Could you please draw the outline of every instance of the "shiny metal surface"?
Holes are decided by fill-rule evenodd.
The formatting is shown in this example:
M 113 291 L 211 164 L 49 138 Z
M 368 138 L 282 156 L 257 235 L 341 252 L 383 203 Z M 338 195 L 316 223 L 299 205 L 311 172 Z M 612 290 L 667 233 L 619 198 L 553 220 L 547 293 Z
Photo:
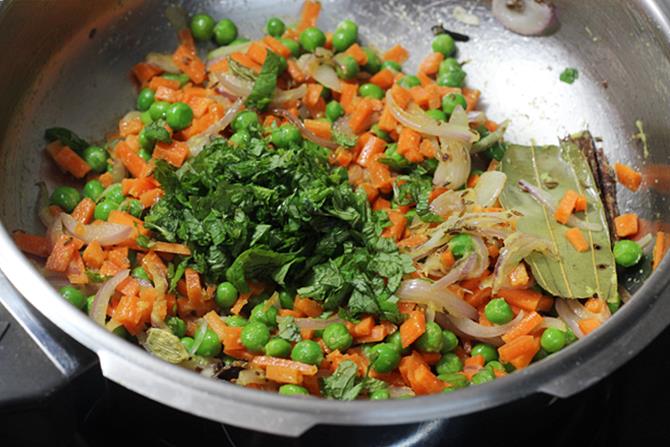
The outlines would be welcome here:
M 355 402 L 305 401 L 241 388 L 224 382 L 209 380 L 163 362 L 109 334 L 57 296 L 55 292 L 12 243 L 8 233 L 16 228 L 41 232 L 34 208 L 37 192 L 34 181 L 44 178 L 51 186 L 66 181 L 44 157 L 43 129 L 57 125 L 70 127 L 92 142 L 100 139 L 134 103 L 135 92 L 128 78 L 129 68 L 151 51 L 171 51 L 178 40 L 162 13 L 168 2 L 131 0 L 60 0 L 56 2 L 17 0 L 4 2 L 0 11 L 0 48 L 7 57 L 0 67 L 0 218 L 5 229 L 0 231 L 0 267 L 15 287 L 36 307 L 69 334 L 98 354 L 105 375 L 125 386 L 161 402 L 201 416 L 268 432 L 297 435 L 315 424 L 391 424 L 468 414 L 538 392 L 567 397 L 598 381 L 636 353 L 669 323 L 670 299 L 666 290 L 670 262 L 666 259 L 658 271 L 640 287 L 633 300 L 592 336 L 525 370 L 495 382 L 450 394 L 396 402 Z M 363 42 L 375 42 L 382 50 L 400 41 L 413 51 L 405 70 L 413 71 L 431 46 L 430 27 L 440 21 L 449 28 L 472 36 L 472 41 L 459 45 L 459 58 L 467 61 L 468 85 L 482 90 L 486 112 L 495 120 L 512 118 L 509 141 L 551 143 L 558 137 L 587 127 L 602 140 L 611 161 L 624 161 L 657 178 L 648 180 L 649 192 L 619 192 L 620 205 L 648 219 L 650 228 L 665 228 L 670 219 L 667 197 L 670 188 L 667 173 L 670 136 L 670 43 L 670 4 L 666 1 L 558 0 L 561 27 L 552 37 L 526 38 L 505 31 L 489 15 L 487 2 L 446 0 L 390 1 L 325 0 L 320 26 L 331 30 L 344 17 L 358 21 Z M 286 0 L 181 1 L 188 11 L 205 10 L 217 17 L 232 17 L 245 37 L 259 36 L 266 17 L 274 15 L 288 19 L 297 15 L 301 2 Z M 465 26 L 450 15 L 454 5 L 462 5 L 482 18 L 480 27 Z M 633 139 L 635 119 L 642 119 L 651 146 L 646 158 L 639 143 Z M 581 78 L 571 86 L 558 81 L 559 73 L 567 66 L 579 68 Z

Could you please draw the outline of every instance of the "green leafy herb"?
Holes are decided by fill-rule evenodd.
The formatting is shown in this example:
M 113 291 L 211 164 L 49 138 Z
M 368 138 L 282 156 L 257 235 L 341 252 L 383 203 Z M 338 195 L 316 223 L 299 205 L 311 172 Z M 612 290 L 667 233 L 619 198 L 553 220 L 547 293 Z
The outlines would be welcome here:
M 169 287 L 168 291 L 171 293 L 175 290 L 180 280 L 183 276 L 188 265 L 188 258 L 184 259 L 175 267 L 173 263 L 170 263 L 168 271 Z
M 81 153 L 91 145 L 88 142 L 80 137 L 72 131 L 68 129 L 60 127 L 46 128 L 45 134 L 45 138 L 50 142 L 58 140 L 64 145 L 69 147 L 76 152 Z
M 108 277 L 100 274 L 100 273 L 90 270 L 87 269 L 86 272 L 87 277 L 88 277 L 90 282 L 97 283 L 101 283 L 106 281 Z
M 399 179 L 405 181 L 401 184 L 395 183 L 393 191 L 393 204 L 400 206 L 416 204 L 415 210 L 417 214 L 424 222 L 435 223 L 440 223 L 443 219 L 438 215 L 430 211 L 429 201 L 433 186 L 432 181 L 432 177 L 427 170 L 419 164 L 410 174 L 399 176 Z
M 139 247 L 150 249 L 153 244 L 150 238 L 145 235 L 141 234 L 139 234 L 136 239 L 136 242 Z
M 357 142 L 357 137 L 354 135 L 348 135 L 336 129 L 333 129 L 332 134 L 333 139 L 338 145 L 351 148 L 355 146 Z
M 165 123 L 163 120 L 159 120 L 149 123 L 144 129 L 146 136 L 150 141 L 154 142 L 171 143 L 172 141 L 170 134 L 165 127 Z
M 577 69 L 575 68 L 565 68 L 561 74 L 560 73 L 559 79 L 563 82 L 569 84 L 573 84 L 578 77 L 579 77 L 579 73 Z
M 611 248 L 606 214 L 588 162 L 572 138 L 561 142 L 561 146 L 534 146 L 530 147 L 510 145 L 499 168 L 507 175 L 507 182 L 499 200 L 506 209 L 514 210 L 523 214 L 517 225 L 517 230 L 550 240 L 559 257 L 535 252 L 526 258 L 532 269 L 534 277 L 542 288 L 553 295 L 568 298 L 584 298 L 596 295 L 606 300 L 617 294 L 617 276 Z M 575 250 L 564 235 L 569 227 L 558 223 L 551 212 L 518 187 L 519 180 L 524 180 L 542 190 L 554 203 L 558 203 L 566 190 L 571 189 L 586 196 L 588 206 L 586 212 L 577 216 L 583 220 L 601 226 L 600 231 L 583 230 L 590 246 L 588 251 L 579 253 Z M 544 171 L 557 185 L 550 190 L 544 185 L 541 175 Z
M 277 335 L 282 338 L 288 341 L 297 342 L 302 340 L 301 333 L 299 328 L 296 324 L 294 318 L 291 316 L 278 316 L 277 319 L 278 327 L 278 331 Z
M 335 372 L 330 376 L 323 379 L 323 385 L 322 390 L 323 396 L 339 400 L 354 400 L 360 393 L 363 389 L 363 385 L 362 381 L 357 380 L 357 376 L 358 366 L 352 361 L 346 360 L 340 362 Z
M 271 102 L 276 87 L 278 74 L 280 66 L 280 57 L 271 51 L 267 51 L 266 59 L 250 93 L 245 104 L 249 107 L 260 110 L 264 110 Z

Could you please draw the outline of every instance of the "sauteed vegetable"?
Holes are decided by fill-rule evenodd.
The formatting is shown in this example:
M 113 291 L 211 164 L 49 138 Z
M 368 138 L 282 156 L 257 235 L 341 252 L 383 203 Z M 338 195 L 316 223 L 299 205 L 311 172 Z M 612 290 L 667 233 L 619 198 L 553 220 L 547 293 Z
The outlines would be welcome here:
M 478 107 L 480 91 L 467 85 L 466 64 L 459 60 L 454 38 L 440 26 L 429 53 L 413 75 L 403 66 L 410 56 L 401 43 L 382 51 L 361 43 L 364 31 L 349 19 L 327 33 L 317 27 L 321 4 L 307 0 L 295 25 L 272 16 L 261 39 L 248 40 L 233 21 L 198 14 L 178 30 L 179 44 L 173 54 L 152 53 L 131 69 L 139 91 L 134 108 L 121 119 L 115 132 L 95 144 L 62 127 L 46 130 L 47 154 L 64 173 L 80 181 L 79 187 L 40 185 L 40 217 L 47 229 L 45 236 L 15 231 L 16 245 L 39 261 L 64 298 L 109 331 L 134 342 L 165 361 L 244 386 L 296 396 L 310 395 L 343 400 L 366 398 L 377 400 L 446 392 L 495 380 L 556 352 L 599 328 L 622 303 L 616 275 L 650 258 L 656 268 L 668 246 L 664 232 L 651 237 L 636 214 L 617 214 L 614 172 L 587 132 L 572 135 L 551 146 L 518 146 L 504 140 L 507 122 L 493 122 Z M 618 162 L 614 167 L 619 183 L 634 191 L 641 187 L 641 174 Z M 218 47 L 203 57 L 212 40 Z

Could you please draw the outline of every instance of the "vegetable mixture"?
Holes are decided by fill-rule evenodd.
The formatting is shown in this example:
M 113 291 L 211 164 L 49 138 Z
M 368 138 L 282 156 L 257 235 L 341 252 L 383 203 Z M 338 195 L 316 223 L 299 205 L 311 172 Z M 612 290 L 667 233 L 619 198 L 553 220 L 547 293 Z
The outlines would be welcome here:
M 83 182 L 80 189 L 60 185 L 49 193 L 42 184 L 40 217 L 47 229 L 45 236 L 14 232 L 17 246 L 38 260 L 64 298 L 113 333 L 137 343 L 163 360 L 244 386 L 292 395 L 308 395 L 345 400 L 365 398 L 376 400 L 446 392 L 495 380 L 556 352 L 600 327 L 621 304 L 616 272 L 639 265 L 652 241 L 636 214 L 617 214 L 614 178 L 603 154 L 586 132 L 570 136 L 554 146 L 516 146 L 503 141 L 507 123 L 492 122 L 478 109 L 479 91 L 466 85 L 466 65 L 457 59 L 455 39 L 440 26 L 416 75 L 402 70 L 409 53 L 400 43 L 384 51 L 360 44 L 358 24 L 346 19 L 330 33 L 316 27 L 321 4 L 307 0 L 297 23 L 290 25 L 275 17 L 268 19 L 262 39 L 244 39 L 233 21 L 199 14 L 178 31 L 179 45 L 172 55 L 153 53 L 131 69 L 139 88 L 135 108 L 120 120 L 116 133 L 93 145 L 66 128 L 47 129 L 48 154 L 62 171 Z M 619 183 L 633 191 L 641 187 L 641 175 L 619 162 L 614 167 Z M 655 268 L 669 245 L 665 233 L 657 234 L 652 259 Z M 210 40 L 219 47 L 200 57 Z

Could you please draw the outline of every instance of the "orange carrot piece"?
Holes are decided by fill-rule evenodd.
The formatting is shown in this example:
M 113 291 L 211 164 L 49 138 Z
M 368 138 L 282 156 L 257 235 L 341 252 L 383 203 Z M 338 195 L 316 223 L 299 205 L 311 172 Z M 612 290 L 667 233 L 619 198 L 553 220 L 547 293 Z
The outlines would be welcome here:
M 22 252 L 45 258 L 49 257 L 50 251 L 50 242 L 47 237 L 29 234 L 21 231 L 15 231 L 12 235 L 15 243 Z
M 368 59 L 367 55 L 363 50 L 358 43 L 353 43 L 344 53 L 352 57 L 353 57 L 360 66 L 366 65 L 368 63 Z
M 393 179 L 392 179 L 389 166 L 378 161 L 382 154 L 376 154 L 371 157 L 371 161 L 368 165 L 368 172 L 373 185 L 374 186 L 384 193 L 389 193 L 392 189 L 392 185 Z
M 428 89 L 421 86 L 414 86 L 409 89 L 409 91 L 413 101 L 419 106 L 423 108 L 428 108 L 429 103 L 430 99 L 430 95 Z
M 298 371 L 284 366 L 274 365 L 268 365 L 266 368 L 266 378 L 273 381 L 278 383 L 289 384 L 301 384 L 303 380 L 302 374 Z
M 370 183 L 366 182 L 364 182 L 359 185 L 359 188 L 363 189 L 365 192 L 369 203 L 372 203 L 378 198 L 379 194 L 379 190 L 374 186 Z
M 397 147 L 397 153 L 404 156 L 414 152 L 419 152 L 419 146 L 421 139 L 421 135 L 417 132 L 407 127 L 402 129 L 400 133 L 398 142 Z
M 618 180 L 623 186 L 632 191 L 637 191 L 639 188 L 642 180 L 642 176 L 639 172 L 624 164 L 620 163 L 615 163 L 615 169 L 616 175 Z
M 426 330 L 426 326 L 425 315 L 423 311 L 415 311 L 410 312 L 408 318 L 400 325 L 400 334 L 402 346 L 404 348 L 408 347 L 422 335 Z
M 303 101 L 306 105 L 311 107 L 315 106 L 318 101 L 321 97 L 323 90 L 323 85 L 316 83 L 308 83 L 307 86 L 307 92 L 304 97 Z
M 517 338 L 529 334 L 537 328 L 543 321 L 543 317 L 538 313 L 534 311 L 524 317 L 521 321 L 501 337 L 505 343 L 509 343 Z
M 592 332 L 596 329 L 601 325 L 600 321 L 594 318 L 589 318 L 578 321 L 578 325 L 581 331 L 586 335 L 590 334 Z
M 323 313 L 323 307 L 318 302 L 311 299 L 305 297 L 297 296 L 294 301 L 294 310 L 299 311 L 303 313 L 309 317 L 313 318 L 317 317 Z
M 295 370 L 307 376 L 312 376 L 316 374 L 318 370 L 317 366 L 291 360 L 281 358 L 266 356 L 256 356 L 251 362 L 251 367 L 262 369 L 266 368 L 269 366 L 281 366 Z
M 47 150 L 56 163 L 62 170 L 71 174 L 77 178 L 83 178 L 92 168 L 75 152 L 71 148 L 64 146 L 58 141 L 54 141 L 47 146 Z
M 586 197 L 583 195 L 579 195 L 576 201 L 574 211 L 577 212 L 581 212 L 586 211 L 588 203 Z
M 484 125 L 489 132 L 495 132 L 498 128 L 498 124 L 495 122 L 491 120 L 486 120 L 484 124 Z
M 346 167 L 350 165 L 353 160 L 353 156 L 352 152 L 346 148 L 342 147 L 338 147 L 329 159 L 330 163 L 336 165 Z
M 188 299 L 197 307 L 202 301 L 202 288 L 199 275 L 196 271 L 191 268 L 186 268 L 184 273 L 184 277 L 186 282 L 187 294 Z
M 289 48 L 284 45 L 281 41 L 269 35 L 263 36 L 263 41 L 269 48 L 271 50 L 275 53 L 285 58 L 289 58 L 291 56 L 291 52 Z
M 389 69 L 382 69 L 370 78 L 370 82 L 376 85 L 385 90 L 389 88 L 393 85 L 394 79 L 394 73 Z
M 639 220 L 637 214 L 633 213 L 629 213 L 618 216 L 614 219 L 615 228 L 617 236 L 624 238 L 630 236 L 637 234 L 639 227 Z
M 380 154 L 384 152 L 386 145 L 385 141 L 375 136 L 370 136 L 372 137 L 368 138 L 360 152 L 356 161 L 360 165 L 367 168 L 372 158 L 376 154 Z
M 187 158 L 190 152 L 187 144 L 183 142 L 175 141 L 171 143 L 157 143 L 153 153 L 152 158 L 157 159 L 162 159 L 166 161 L 170 164 L 176 167 L 181 167 Z
M 430 368 L 419 353 L 413 352 L 411 356 L 404 357 L 400 362 L 399 369 L 403 378 L 417 395 L 422 395 L 433 394 L 441 392 L 446 388 L 446 384 L 440 380 L 431 372 Z
M 115 155 L 123 164 L 134 177 L 146 177 L 149 172 L 149 167 L 145 161 L 136 153 L 132 151 L 132 150 L 126 142 L 122 141 L 115 146 Z
M 85 265 L 95 269 L 100 268 L 104 261 L 106 255 L 100 244 L 96 239 L 87 246 L 82 255 Z
M 164 192 L 161 188 L 155 188 L 148 191 L 143 192 L 139 197 L 140 202 L 144 208 L 149 208 L 152 206 L 163 196 Z
M 56 243 L 47 259 L 45 266 L 46 270 L 57 272 L 65 272 L 74 254 L 77 250 L 75 244 L 70 238 L 62 237 Z
M 330 122 L 319 120 L 304 119 L 303 123 L 306 129 L 310 131 L 317 136 L 327 139 L 331 139 L 332 135 L 332 131 Z M 323 100 L 322 97 L 318 99 Z
M 579 228 L 575 227 L 571 228 L 565 232 L 565 236 L 572 245 L 576 251 L 581 252 L 585 252 L 589 250 L 589 245 L 582 231 Z
M 534 356 L 539 349 L 539 341 L 534 337 L 530 335 L 522 335 L 507 343 L 498 348 L 499 356 L 501 362 L 509 362 L 518 357 L 532 352 Z
M 378 125 L 380 129 L 387 132 L 391 132 L 395 130 L 398 124 L 390 109 L 388 105 L 385 105 L 379 120 Z
M 542 297 L 541 293 L 531 289 L 501 289 L 497 294 L 497 296 L 504 298 L 508 304 L 518 307 L 527 311 L 533 311 L 537 310 L 540 301 Z
M 188 29 L 183 29 L 179 31 L 180 45 L 174 53 L 172 59 L 175 64 L 181 71 L 188 75 L 191 80 L 196 84 L 201 84 L 206 78 L 206 69 L 205 65 L 199 57 L 198 57 L 194 41 Z
M 306 0 L 303 5 L 299 22 L 296 26 L 296 32 L 302 32 L 307 28 L 316 26 L 316 23 L 321 10 L 321 5 L 319 1 L 311 0 Z
M 397 84 L 395 84 L 391 89 L 391 94 L 393 99 L 398 107 L 405 109 L 409 103 L 413 99 L 411 93 L 406 89 Z
M 428 236 L 421 234 L 412 234 L 404 238 L 397 243 L 398 247 L 410 248 L 418 246 L 424 243 L 428 240 Z
M 456 261 L 454 256 L 451 250 L 445 250 L 440 257 L 440 261 L 442 266 L 446 269 L 450 269 L 454 265 Z
M 157 66 L 152 64 L 146 63 L 139 63 L 134 65 L 131 71 L 134 76 L 141 85 L 143 86 L 147 85 L 152 78 L 161 74 L 165 71 Z
M 296 82 L 301 83 L 305 81 L 306 77 L 298 65 L 296 61 L 292 58 L 287 60 L 287 70 L 292 79 Z
M 438 72 L 440 63 L 444 60 L 444 54 L 437 52 L 433 52 L 424 59 L 419 66 L 419 71 L 428 75 L 432 75 Z
M 393 61 L 402 64 L 409 58 L 409 54 L 407 50 L 398 44 L 393 47 L 383 54 L 383 61 Z
M 653 250 L 652 261 L 652 268 L 655 270 L 660 264 L 663 258 L 670 247 L 670 242 L 668 237 L 665 232 L 657 232 L 654 246 Z
M 569 218 L 572 214 L 574 210 L 577 199 L 580 196 L 573 190 L 567 190 L 564 194 L 560 201 L 558 206 L 555 212 L 555 217 L 556 221 L 562 224 L 566 224 Z
M 372 123 L 371 124 L 370 119 L 374 111 L 371 101 L 362 100 L 359 104 L 357 108 L 352 112 L 349 118 L 349 125 L 351 129 L 355 134 L 359 134 L 368 129 Z
M 227 349 L 231 348 L 228 343 L 226 343 L 228 337 L 227 330 L 228 327 L 223 320 L 218 314 L 217 312 L 212 310 L 205 314 L 203 318 L 206 320 L 208 327 L 214 331 Z M 242 346 L 234 346 L 233 350 L 234 349 L 238 349 Z M 238 339 L 237 343 L 241 344 Z
M 259 73 L 261 69 L 261 65 L 257 63 L 246 54 L 239 52 L 235 52 L 230 55 L 230 58 L 239 64 L 254 71 L 254 72 Z
M 134 117 L 130 119 L 122 119 L 119 123 L 119 134 L 123 137 L 127 137 L 131 135 L 137 135 L 143 129 L 143 124 L 140 117 Z
M 267 51 L 266 47 L 262 45 L 258 42 L 252 42 L 247 50 L 246 54 L 250 57 L 253 61 L 262 66 L 264 63 L 267 56 Z
M 530 279 L 525 265 L 524 263 L 519 263 L 509 275 L 509 282 L 512 287 L 523 287 L 528 285 Z
M 474 293 L 465 296 L 465 300 L 471 305 L 477 308 L 480 308 L 488 303 L 492 295 L 492 289 L 489 287 L 481 289 L 477 289 Z
M 386 211 L 388 216 L 391 223 L 391 225 L 385 228 L 382 233 L 383 237 L 391 238 L 397 241 L 401 238 L 404 232 L 407 222 L 407 220 L 403 213 L 396 210 L 391 209 Z
M 419 146 L 419 153 L 426 158 L 434 158 L 437 152 L 437 150 L 435 146 L 431 140 L 424 138 Z
M 184 245 L 184 244 L 163 242 L 161 241 L 157 241 L 152 244 L 152 249 L 157 252 L 164 253 L 179 254 L 177 255 L 189 256 L 191 255 L 191 251 L 188 246 Z
M 375 200 L 375 201 L 373 205 L 373 210 L 377 211 L 382 210 L 386 210 L 391 208 L 391 202 L 381 197 L 380 197 Z
M 354 100 L 357 96 L 358 90 L 358 84 L 351 82 L 341 82 L 340 104 L 341 104 L 346 113 L 353 113 L 353 104 Z
M 481 94 L 480 90 L 467 88 L 462 88 L 462 94 L 466 100 L 467 106 L 465 111 L 472 111 L 476 109 Z
M 164 86 L 160 86 L 155 93 L 155 99 L 172 103 L 180 101 L 182 98 L 182 92 L 178 90 L 171 89 Z
M 587 300 L 587 301 L 584 305 L 585 308 L 589 311 L 593 313 L 600 313 L 603 309 L 605 304 L 604 300 L 597 298 L 591 298 Z
M 148 86 L 151 89 L 155 91 L 161 86 L 169 88 L 173 90 L 177 90 L 181 87 L 179 81 L 171 79 L 168 79 L 164 77 L 157 76 L 152 78 Z
M 83 224 L 87 224 L 91 222 L 95 208 L 96 204 L 92 199 L 86 197 L 80 201 L 71 214 L 74 219 L 78 222 Z

